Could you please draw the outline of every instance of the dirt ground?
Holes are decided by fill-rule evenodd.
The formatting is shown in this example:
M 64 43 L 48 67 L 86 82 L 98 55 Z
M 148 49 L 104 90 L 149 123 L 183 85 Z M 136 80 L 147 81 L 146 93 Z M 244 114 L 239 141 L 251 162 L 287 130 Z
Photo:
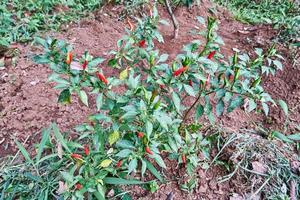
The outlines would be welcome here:
M 86 121 L 86 116 L 95 112 L 93 108 L 87 108 L 74 97 L 71 105 L 64 106 L 57 103 L 58 91 L 52 89 L 53 84 L 46 81 L 51 71 L 45 66 L 36 64 L 31 61 L 31 57 L 37 50 L 29 44 L 27 45 L 18 44 L 21 53 L 17 65 L 0 70 L 0 157 L 11 154 L 17 150 L 13 142 L 16 138 L 22 142 L 26 141 L 25 148 L 35 142 L 44 127 L 48 126 L 52 122 L 56 122 L 62 131 L 71 130 L 77 125 Z M 94 56 L 108 57 L 106 52 L 116 47 L 116 41 L 123 35 L 126 23 L 118 19 L 120 8 L 108 7 L 96 12 L 88 18 L 65 27 L 65 31 L 58 33 L 50 33 L 44 34 L 69 41 L 73 45 L 76 54 L 83 54 L 86 49 Z M 243 51 L 253 51 L 255 47 L 264 48 L 270 46 L 276 33 L 271 27 L 262 25 L 256 26 L 246 25 L 236 21 L 227 11 L 217 6 L 214 13 L 218 18 L 220 23 L 218 32 L 226 44 L 221 51 L 226 55 L 231 55 L 234 47 Z M 294 131 L 295 125 L 300 125 L 300 66 L 292 66 L 292 56 L 289 50 L 281 46 L 279 51 L 285 59 L 284 64 L 284 70 L 277 73 L 275 77 L 265 77 L 265 88 L 274 99 L 284 99 L 290 107 L 290 118 L 289 133 Z M 198 187 L 190 196 L 179 190 L 175 180 L 161 186 L 159 191 L 154 194 L 141 190 L 137 187 L 133 187 L 136 199 L 165 199 L 171 191 L 174 195 L 174 199 L 226 199 L 237 191 L 228 183 L 218 184 L 215 178 L 227 172 L 215 166 L 207 172 L 203 170 L 198 171 L 199 182 Z M 212 7 L 211 3 L 206 0 L 199 6 L 195 6 L 190 9 L 184 8 L 179 8 L 174 12 L 180 24 L 180 30 L 178 39 L 172 40 L 172 26 L 160 27 L 166 43 L 158 45 L 162 52 L 170 54 L 170 58 L 174 58 L 186 43 L 199 38 L 187 32 L 199 25 L 195 18 L 197 16 L 205 17 L 209 15 L 208 9 Z M 258 123 L 277 130 L 284 130 L 285 116 L 279 108 L 271 108 L 271 115 L 267 117 L 254 113 L 248 114 L 241 110 L 237 110 L 218 121 L 219 125 L 230 131 L 237 131 L 242 128 L 255 128 Z M 171 23 L 169 16 L 165 9 L 159 8 L 161 18 L 166 19 Z M 105 69 L 107 75 L 114 75 L 113 69 Z M 170 177 L 178 176 L 172 167 Z

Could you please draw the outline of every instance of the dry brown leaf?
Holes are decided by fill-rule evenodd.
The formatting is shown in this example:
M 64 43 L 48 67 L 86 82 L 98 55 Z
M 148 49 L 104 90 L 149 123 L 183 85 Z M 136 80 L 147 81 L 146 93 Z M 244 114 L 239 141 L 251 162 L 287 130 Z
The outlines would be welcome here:
M 253 170 L 262 174 L 266 173 L 267 172 L 267 168 L 266 165 L 257 161 L 253 161 L 255 162 L 252 162 L 252 166 Z

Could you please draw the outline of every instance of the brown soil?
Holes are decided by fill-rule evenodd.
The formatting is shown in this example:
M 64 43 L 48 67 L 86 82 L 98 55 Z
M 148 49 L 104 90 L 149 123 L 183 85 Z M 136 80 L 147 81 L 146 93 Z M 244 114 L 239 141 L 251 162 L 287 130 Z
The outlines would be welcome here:
M 71 105 L 64 106 L 57 103 L 58 91 L 52 89 L 53 85 L 46 81 L 51 72 L 46 66 L 34 64 L 29 57 L 37 50 L 29 45 L 18 45 L 21 52 L 17 65 L 8 67 L 0 71 L 0 157 L 11 154 L 17 150 L 13 140 L 17 139 L 22 142 L 27 139 L 25 147 L 29 147 L 39 136 L 43 127 L 47 127 L 52 122 L 56 122 L 62 131 L 72 130 L 76 125 L 86 121 L 86 116 L 96 111 L 91 108 L 87 108 L 74 97 Z M 71 24 L 67 27 L 65 32 L 57 33 L 48 33 L 53 37 L 66 40 L 73 44 L 76 54 L 83 54 L 86 49 L 94 56 L 107 57 L 107 51 L 116 47 L 116 42 L 124 32 L 125 22 L 118 21 L 118 9 L 107 7 L 95 13 L 94 18 L 90 19 L 85 19 L 76 24 Z M 223 54 L 230 56 L 233 52 L 232 48 L 237 48 L 243 51 L 253 52 L 254 47 L 267 47 L 271 45 L 271 40 L 277 32 L 268 26 L 255 26 L 245 25 L 236 21 L 222 8 L 217 7 L 215 14 L 219 19 L 219 35 L 223 38 L 225 45 L 222 49 Z M 161 186 L 159 191 L 153 194 L 140 189 L 136 185 L 133 189 L 134 193 L 134 199 L 165 199 L 171 191 L 174 195 L 174 199 L 228 199 L 236 190 L 227 183 L 220 184 L 216 183 L 216 177 L 223 175 L 227 172 L 218 167 L 214 167 L 207 172 L 202 170 L 198 171 L 199 182 L 196 191 L 188 195 L 179 189 L 177 182 L 173 181 Z M 295 126 L 300 124 L 300 66 L 292 66 L 292 56 L 286 48 L 280 47 L 281 53 L 286 59 L 284 63 L 285 68 L 274 77 L 265 77 L 265 88 L 274 99 L 282 99 L 286 101 L 291 109 L 290 118 L 289 133 L 293 131 Z M 199 25 L 195 18 L 197 16 L 205 17 L 209 15 L 208 9 L 213 7 L 208 0 L 204 0 L 200 7 L 195 6 L 189 10 L 185 8 L 178 8 L 175 13 L 180 25 L 180 31 L 178 39 L 172 40 L 172 26 L 160 28 L 165 40 L 165 44 L 157 44 L 161 51 L 170 54 L 170 58 L 174 58 L 186 43 L 199 38 L 187 32 Z M 254 123 L 266 125 L 273 129 L 284 130 L 283 126 L 285 119 L 284 114 L 277 108 L 271 108 L 271 115 L 267 118 L 258 113 L 247 114 L 241 110 L 236 110 L 217 122 L 226 129 L 232 131 L 237 131 L 242 128 L 255 128 Z M 161 17 L 170 21 L 168 13 L 164 9 L 160 8 Z M 107 75 L 113 75 L 113 70 L 106 68 Z M 171 177 L 179 175 L 174 172 L 167 175 Z

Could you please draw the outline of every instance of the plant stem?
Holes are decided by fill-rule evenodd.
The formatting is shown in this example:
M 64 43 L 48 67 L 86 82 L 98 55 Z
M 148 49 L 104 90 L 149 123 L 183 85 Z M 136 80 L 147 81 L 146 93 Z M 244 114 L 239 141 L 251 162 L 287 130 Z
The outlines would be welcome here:
M 171 17 L 173 23 L 174 29 L 174 36 L 173 36 L 175 40 L 178 36 L 179 30 L 179 24 L 172 10 L 169 0 L 164 0 L 166 6 L 169 14 Z

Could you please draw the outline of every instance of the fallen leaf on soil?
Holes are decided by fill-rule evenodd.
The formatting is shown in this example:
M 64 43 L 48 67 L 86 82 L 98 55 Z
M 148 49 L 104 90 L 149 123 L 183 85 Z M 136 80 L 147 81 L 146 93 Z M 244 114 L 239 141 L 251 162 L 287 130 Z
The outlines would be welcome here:
M 258 172 L 263 174 L 267 172 L 267 170 L 266 165 L 263 164 L 257 161 L 253 161 L 255 162 L 252 162 L 252 167 L 254 171 Z

